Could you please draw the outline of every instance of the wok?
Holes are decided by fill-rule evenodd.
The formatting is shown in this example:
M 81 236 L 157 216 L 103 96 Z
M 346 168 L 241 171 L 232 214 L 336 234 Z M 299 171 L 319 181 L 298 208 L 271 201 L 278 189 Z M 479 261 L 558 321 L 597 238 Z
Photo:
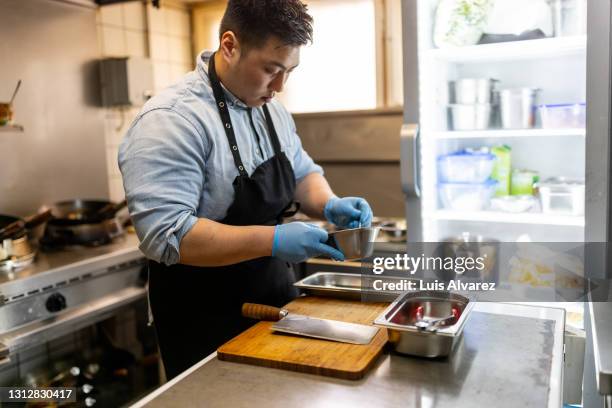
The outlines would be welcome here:
M 76 199 L 57 203 L 50 207 L 52 217 L 49 221 L 49 224 L 57 226 L 70 226 L 88 224 L 95 224 L 100 223 L 115 217 L 116 213 L 127 205 L 127 200 L 116 203 L 100 200 L 86 200 Z
M 7 239 L 18 238 L 26 234 L 27 230 L 32 228 L 47 221 L 51 218 L 51 210 L 47 210 L 31 216 L 24 219 L 13 216 L 0 214 L 0 241 Z

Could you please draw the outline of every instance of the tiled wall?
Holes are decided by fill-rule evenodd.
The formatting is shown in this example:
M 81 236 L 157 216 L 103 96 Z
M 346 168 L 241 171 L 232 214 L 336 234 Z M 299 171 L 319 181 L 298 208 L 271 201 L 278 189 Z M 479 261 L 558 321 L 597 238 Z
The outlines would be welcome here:
M 150 58 L 153 66 L 154 88 L 157 93 L 174 82 L 187 72 L 193 69 L 194 59 L 192 55 L 190 17 L 190 12 L 183 4 L 163 1 L 160 9 L 156 9 L 150 4 L 135 1 L 99 7 L 98 16 L 98 28 L 100 49 L 103 57 L 120 57 L 129 56 Z M 132 121 L 139 111 L 140 107 L 119 108 L 107 109 L 105 115 L 105 136 L 110 199 L 119 202 L 124 196 L 123 185 L 117 163 L 118 146 Z
M 153 63 L 155 87 L 156 92 L 173 83 L 185 73 L 193 69 L 194 60 L 192 56 L 190 20 L 190 15 L 187 10 L 176 7 L 163 7 L 156 10 L 151 4 L 147 4 L 147 18 L 149 30 L 150 57 Z

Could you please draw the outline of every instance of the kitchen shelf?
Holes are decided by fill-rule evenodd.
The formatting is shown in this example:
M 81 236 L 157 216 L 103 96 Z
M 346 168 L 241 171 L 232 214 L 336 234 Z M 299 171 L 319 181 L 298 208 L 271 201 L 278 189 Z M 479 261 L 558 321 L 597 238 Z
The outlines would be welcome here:
M 424 51 L 424 55 L 428 57 L 457 63 L 468 62 L 496 61 L 509 60 L 538 59 L 550 58 L 581 54 L 586 52 L 586 35 L 580 36 L 558 37 L 521 41 L 508 42 L 442 49 L 432 49 Z
M 445 131 L 433 132 L 432 135 L 435 139 L 463 139 L 486 138 L 498 138 L 551 137 L 579 136 L 584 137 L 586 134 L 586 129 L 582 128 L 568 128 L 564 129 L 518 129 L 514 130 L 510 129 L 497 129 L 485 130 L 463 131 Z
M 0 132 L 7 132 L 5 133 L 12 132 L 22 132 L 24 131 L 24 127 L 20 125 L 10 125 L 6 126 L 0 126 Z
M 557 215 L 538 213 L 512 213 L 492 211 L 478 211 L 474 212 L 445 210 L 437 210 L 430 214 L 431 218 L 439 220 L 458 221 L 469 221 L 499 223 L 532 224 L 583 227 L 585 226 L 585 218 L 582 216 L 571 216 Z

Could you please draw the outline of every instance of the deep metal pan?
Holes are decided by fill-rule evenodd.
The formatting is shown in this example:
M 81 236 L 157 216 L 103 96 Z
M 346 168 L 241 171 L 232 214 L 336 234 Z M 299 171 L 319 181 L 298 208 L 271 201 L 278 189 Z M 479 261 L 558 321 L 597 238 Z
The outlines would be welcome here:
M 114 218 L 117 212 L 127 205 L 126 199 L 118 203 L 101 200 L 88 200 L 76 199 L 57 203 L 50 207 L 52 217 L 48 224 L 56 226 L 70 226 L 88 224 L 96 224 Z
M 417 291 L 403 293 L 375 320 L 374 325 L 388 329 L 389 341 L 398 353 L 426 357 L 439 357 L 448 356 L 452 351 L 462 335 L 463 329 L 469 317 L 474 306 L 473 300 L 460 294 L 442 291 Z M 433 319 L 442 318 L 453 314 L 453 308 L 456 312 L 456 319 L 447 324 L 434 330 L 424 330 L 416 324 L 419 319 Z

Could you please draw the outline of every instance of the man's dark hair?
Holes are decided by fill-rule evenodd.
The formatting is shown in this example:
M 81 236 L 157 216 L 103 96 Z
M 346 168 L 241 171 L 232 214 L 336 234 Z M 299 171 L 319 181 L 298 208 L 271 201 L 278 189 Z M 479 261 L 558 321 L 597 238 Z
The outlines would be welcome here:
M 227 31 L 232 31 L 246 50 L 252 47 L 258 48 L 264 46 L 269 37 L 275 36 L 286 45 L 299 46 L 312 42 L 312 18 L 307 12 L 307 6 L 299 0 L 229 0 L 220 25 L 220 37 Z

